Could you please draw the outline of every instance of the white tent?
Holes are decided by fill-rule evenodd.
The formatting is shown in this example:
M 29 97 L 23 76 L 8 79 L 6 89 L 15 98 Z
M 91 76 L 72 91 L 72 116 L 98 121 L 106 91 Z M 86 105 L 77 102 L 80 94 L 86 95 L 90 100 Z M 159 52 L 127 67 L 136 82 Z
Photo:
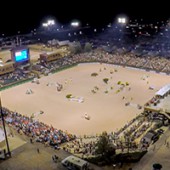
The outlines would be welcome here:
M 163 96 L 167 94 L 170 90 L 170 84 L 167 85 L 163 87 L 158 91 L 156 93 L 157 96 Z

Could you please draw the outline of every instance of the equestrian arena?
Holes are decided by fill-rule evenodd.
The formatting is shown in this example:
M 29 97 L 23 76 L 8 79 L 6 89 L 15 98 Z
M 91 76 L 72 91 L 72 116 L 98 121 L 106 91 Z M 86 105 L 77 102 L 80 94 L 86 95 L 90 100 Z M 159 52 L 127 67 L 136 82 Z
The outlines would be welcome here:
M 98 134 L 104 131 L 111 132 L 117 131 L 119 129 L 143 111 L 143 107 L 139 110 L 138 105 L 142 106 L 154 96 L 159 89 L 170 82 L 170 76 L 163 74 L 150 71 L 150 72 L 143 70 L 107 64 L 93 63 L 88 63 L 84 64 L 79 64 L 71 68 L 39 78 L 39 84 L 34 82 L 30 82 L 23 84 L 1 91 L 2 105 L 10 110 L 15 111 L 24 115 L 31 116 L 40 121 L 59 129 L 65 130 L 76 135 L 93 135 Z M 57 89 L 57 84 L 61 84 L 63 88 L 59 92 Z M 91 73 L 97 73 L 97 76 L 92 76 Z M 72 95 L 70 99 L 65 96 Z M 102 81 L 107 78 L 107 82 Z M 26 92 L 31 91 L 31 94 Z M 127 106 L 126 103 L 130 103 Z

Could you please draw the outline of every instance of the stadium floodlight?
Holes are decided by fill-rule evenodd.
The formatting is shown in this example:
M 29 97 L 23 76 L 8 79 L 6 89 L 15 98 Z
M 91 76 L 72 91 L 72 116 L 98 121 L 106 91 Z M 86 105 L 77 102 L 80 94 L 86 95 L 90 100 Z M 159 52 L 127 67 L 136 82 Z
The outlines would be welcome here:
M 49 25 L 55 25 L 55 21 L 53 20 L 48 20 L 47 23 Z
M 73 21 L 72 23 L 71 21 L 71 26 L 74 27 L 79 27 L 80 26 L 80 22 L 78 21 Z
M 42 23 L 42 26 L 45 27 L 49 27 L 55 25 L 55 20 L 53 19 L 48 19 L 46 22 Z
M 119 17 L 118 19 L 118 23 L 123 24 L 127 23 L 126 22 L 126 18 L 122 17 Z
M 44 27 L 48 27 L 48 23 L 43 23 L 42 26 Z
M 122 18 L 122 23 L 125 24 L 126 22 L 126 18 Z

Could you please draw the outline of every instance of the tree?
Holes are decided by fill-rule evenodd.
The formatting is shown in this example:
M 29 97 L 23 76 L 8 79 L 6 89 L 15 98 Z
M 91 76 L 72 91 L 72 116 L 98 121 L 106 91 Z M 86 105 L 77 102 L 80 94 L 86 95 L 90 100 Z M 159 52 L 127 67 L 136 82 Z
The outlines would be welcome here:
M 80 43 L 81 42 L 76 42 L 76 53 L 81 53 L 82 51 L 82 47 Z
M 77 54 L 82 52 L 82 47 L 79 41 L 78 41 L 76 42 L 75 42 L 71 45 L 69 45 L 69 49 L 72 55 L 73 54 Z
M 99 138 L 98 142 L 96 144 L 96 154 L 99 154 L 104 158 L 108 159 L 115 154 L 115 148 L 114 148 L 111 140 L 110 140 L 108 135 L 107 132 L 103 132 Z
M 69 45 L 69 49 L 70 53 L 74 55 L 76 52 L 75 47 L 73 45 Z
M 161 170 L 162 169 L 162 165 L 158 163 L 154 163 L 156 164 L 153 164 L 153 170 Z
M 92 49 L 92 44 L 91 44 L 88 42 L 86 42 L 84 48 L 84 52 L 90 52 Z

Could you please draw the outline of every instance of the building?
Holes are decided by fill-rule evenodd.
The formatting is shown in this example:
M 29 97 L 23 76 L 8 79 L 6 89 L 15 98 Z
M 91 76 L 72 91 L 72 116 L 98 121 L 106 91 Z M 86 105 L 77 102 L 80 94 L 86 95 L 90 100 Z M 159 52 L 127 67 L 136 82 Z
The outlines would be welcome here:
M 41 61 L 48 62 L 54 61 L 58 59 L 63 58 L 63 57 L 68 55 L 66 51 L 62 49 L 57 50 L 52 52 L 50 52 L 46 53 L 48 52 L 40 54 L 40 61 L 43 62 Z
M 4 63 L 0 63 L 0 75 L 1 75 L 12 72 L 15 70 L 14 66 L 14 62 L 8 62 Z

